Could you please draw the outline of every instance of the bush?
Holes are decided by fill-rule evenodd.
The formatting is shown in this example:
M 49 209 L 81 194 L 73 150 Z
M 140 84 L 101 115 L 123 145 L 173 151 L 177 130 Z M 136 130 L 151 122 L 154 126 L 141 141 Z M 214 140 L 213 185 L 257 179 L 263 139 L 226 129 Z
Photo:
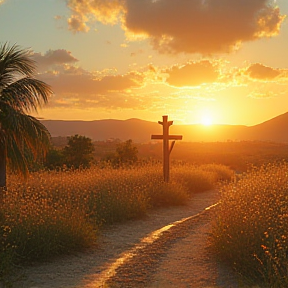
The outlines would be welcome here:
M 206 165 L 202 165 L 198 168 L 203 171 L 210 172 L 214 173 L 215 179 L 217 181 L 226 181 L 230 182 L 234 178 L 235 174 L 233 170 L 232 170 L 227 166 L 220 164 L 204 164 Z
M 174 168 L 172 173 L 171 179 L 177 179 L 177 183 L 182 183 L 182 185 L 188 189 L 187 193 L 190 194 L 201 192 L 217 188 L 217 184 L 220 180 L 227 179 L 231 179 L 231 175 L 233 175 L 233 171 L 227 167 L 222 165 L 212 164 L 210 165 L 193 166 L 191 165 L 180 165 Z
M 44 163 L 45 167 L 51 170 L 63 167 L 64 164 L 65 166 L 65 161 L 63 153 L 63 151 L 58 149 L 51 148 L 48 152 Z

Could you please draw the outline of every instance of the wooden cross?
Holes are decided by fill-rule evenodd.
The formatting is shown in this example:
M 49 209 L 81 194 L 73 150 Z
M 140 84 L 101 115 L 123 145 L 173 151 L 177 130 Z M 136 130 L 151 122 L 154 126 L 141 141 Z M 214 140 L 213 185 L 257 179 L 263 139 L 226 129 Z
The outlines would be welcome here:
M 152 135 L 150 139 L 154 139 L 163 140 L 163 170 L 164 180 L 165 182 L 169 182 L 169 157 L 175 143 L 175 141 L 172 142 L 171 147 L 169 147 L 169 140 L 182 140 L 182 135 L 169 135 L 169 128 L 173 123 L 173 121 L 168 121 L 168 116 L 162 116 L 163 121 L 158 121 L 159 124 L 163 125 L 163 135 Z

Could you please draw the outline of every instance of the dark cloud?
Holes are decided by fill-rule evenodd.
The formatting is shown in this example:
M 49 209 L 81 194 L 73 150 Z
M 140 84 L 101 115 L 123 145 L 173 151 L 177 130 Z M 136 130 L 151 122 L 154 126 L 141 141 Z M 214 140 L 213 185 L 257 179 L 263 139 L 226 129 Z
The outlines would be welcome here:
M 79 20 L 78 26 L 75 25 L 74 30 L 81 30 L 80 21 L 84 25 L 88 24 L 92 16 L 96 20 L 106 23 L 114 24 L 122 20 L 124 30 L 135 35 L 145 35 L 151 39 L 151 43 L 155 49 L 161 52 L 172 53 L 197 53 L 206 54 L 222 52 L 228 52 L 239 46 L 242 42 L 254 40 L 265 37 L 270 37 L 279 33 L 280 26 L 284 18 L 280 13 L 279 8 L 273 6 L 270 0 L 172 0 L 96 0 L 92 1 L 88 0 L 67 0 L 67 5 L 71 10 L 72 16 Z
M 183 66 L 174 66 L 170 69 L 163 71 L 168 74 L 167 83 L 173 86 L 179 87 L 188 86 L 196 86 L 200 85 L 204 83 L 209 83 L 214 82 L 219 78 L 219 73 L 214 65 L 210 62 L 206 60 L 201 61 L 193 63 L 189 63 Z
M 36 63 L 39 71 L 44 71 L 50 67 L 57 65 L 67 64 L 76 63 L 78 60 L 74 57 L 73 57 L 69 51 L 63 49 L 59 49 L 57 50 L 51 50 L 47 51 L 43 56 L 41 53 L 35 53 L 32 55 L 32 59 L 37 62 Z
M 197 0 L 193 1 L 181 0 L 160 0 L 156 1 L 148 0 L 127 0 L 127 11 L 125 23 L 128 30 L 137 34 L 146 34 L 152 39 L 152 43 L 155 49 L 165 52 L 209 53 L 220 52 L 228 52 L 241 42 L 253 40 L 278 33 L 279 26 L 282 21 L 279 10 L 268 5 L 266 0 L 243 0 L 239 1 L 225 0 Z
M 252 78 L 259 80 L 271 80 L 281 75 L 281 71 L 280 70 L 265 66 L 259 63 L 256 63 L 256 64 L 249 65 L 251 66 L 246 70 L 245 74 L 249 75 Z

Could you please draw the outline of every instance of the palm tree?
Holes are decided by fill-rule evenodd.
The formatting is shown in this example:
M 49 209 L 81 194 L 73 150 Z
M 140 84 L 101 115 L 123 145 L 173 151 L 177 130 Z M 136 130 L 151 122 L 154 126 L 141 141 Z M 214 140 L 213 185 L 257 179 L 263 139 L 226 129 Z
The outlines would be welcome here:
M 0 202 L 6 186 L 6 163 L 9 163 L 9 167 L 14 171 L 19 172 L 24 176 L 28 176 L 28 162 L 27 155 L 32 155 L 34 159 L 45 154 L 49 146 L 50 138 L 49 132 L 41 122 L 27 113 L 32 112 L 36 112 L 38 107 L 40 107 L 48 101 L 48 97 L 52 94 L 51 88 L 43 82 L 34 78 L 35 70 L 35 62 L 31 59 L 29 50 L 24 49 L 20 49 L 18 45 L 14 45 L 10 47 L 6 43 L 0 47 Z

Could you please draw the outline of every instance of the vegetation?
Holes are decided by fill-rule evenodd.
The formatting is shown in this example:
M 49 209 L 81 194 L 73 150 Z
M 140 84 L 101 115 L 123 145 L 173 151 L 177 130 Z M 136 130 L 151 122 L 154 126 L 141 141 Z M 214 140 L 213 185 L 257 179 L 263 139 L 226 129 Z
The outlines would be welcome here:
M 6 159 L 8 159 L 10 167 L 23 175 L 28 175 L 28 164 L 31 158 L 35 160 L 43 156 L 48 149 L 50 138 L 48 131 L 36 118 L 28 115 L 29 112 L 36 111 L 38 107 L 47 102 L 49 96 L 52 92 L 49 86 L 42 82 L 34 78 L 35 70 L 35 63 L 29 58 L 29 51 L 20 49 L 17 45 L 10 47 L 5 43 L 0 49 L 0 187 L 6 187 Z M 4 190 L 0 188 L 0 199 Z
M 82 168 L 89 168 L 94 159 L 93 157 L 93 153 L 95 149 L 91 139 L 87 137 L 75 134 L 77 135 L 69 137 L 65 137 L 66 140 L 60 142 L 63 146 L 62 148 L 58 147 L 51 146 L 46 156 L 44 163 L 44 167 L 50 169 L 50 170 L 62 168 L 66 167 L 75 169 Z
M 184 204 L 193 193 L 206 189 L 212 189 L 219 178 L 229 180 L 234 172 L 222 166 L 208 167 L 198 167 L 183 165 L 174 167 L 171 172 L 171 183 L 167 184 L 162 181 L 162 165 L 147 165 L 133 169 L 100 169 L 96 167 L 81 170 L 51 171 L 31 173 L 26 183 L 20 182 L 16 176 L 9 175 L 9 192 L 5 195 L 3 208 L 0 215 L 0 223 L 2 238 L 0 245 L 0 275 L 4 275 L 8 271 L 12 271 L 10 265 L 29 260 L 41 259 L 93 245 L 100 226 L 143 216 L 149 208 L 166 205 L 177 205 Z
M 288 287 L 287 267 L 288 263 L 288 244 L 287 240 L 288 234 L 288 173 L 288 164 L 284 162 L 276 165 L 269 164 L 252 170 L 240 178 L 238 182 L 232 183 L 225 187 L 222 192 L 222 198 L 218 213 L 218 217 L 214 227 L 213 237 L 214 241 L 214 245 L 221 259 L 227 262 L 248 279 L 252 279 L 256 281 L 261 281 L 269 287 Z
M 131 139 L 128 140 L 122 143 L 118 143 L 116 146 L 116 150 L 114 153 L 110 153 L 105 156 L 103 160 L 108 162 L 111 163 L 114 168 L 117 168 L 125 166 L 125 167 L 130 166 L 134 164 L 138 161 L 138 150 L 136 146 L 133 143 Z
M 273 163 L 277 161 L 288 160 L 288 143 L 279 143 L 259 141 L 242 141 L 212 142 L 185 142 L 179 141 L 171 154 L 171 162 L 174 164 L 178 162 L 190 163 L 195 165 L 210 164 L 212 163 L 225 165 L 238 172 L 243 172 L 249 170 L 253 166 L 260 166 L 269 163 Z M 148 162 L 152 160 L 156 162 L 162 161 L 163 154 L 162 149 L 163 144 L 159 140 L 159 143 L 132 143 L 138 152 L 137 154 L 138 162 Z M 119 144 L 124 144 L 118 138 L 113 141 L 99 141 L 93 142 L 94 148 L 93 156 L 96 163 L 103 159 L 108 155 L 114 154 Z M 63 148 L 67 143 L 67 138 L 63 137 L 52 138 L 52 142 L 57 150 Z
M 231 141 L 227 142 L 186 142 L 179 141 L 171 154 L 171 159 L 177 161 L 183 161 L 186 163 L 191 163 L 196 165 L 209 164 L 213 163 L 225 165 L 238 172 L 243 172 L 249 170 L 253 166 L 260 166 L 269 163 L 273 163 L 285 159 L 288 161 L 288 143 L 278 143 L 258 141 L 241 141 L 235 142 Z M 138 149 L 139 151 L 139 158 L 150 157 L 154 159 L 162 160 L 162 143 L 155 144 L 151 144 L 139 145 Z
M 44 163 L 44 167 L 49 169 L 50 170 L 61 168 L 65 165 L 65 158 L 63 153 L 63 149 L 57 149 L 51 146 L 46 156 Z
M 68 143 L 64 148 L 63 153 L 65 161 L 65 164 L 69 167 L 79 168 L 80 167 L 86 168 L 90 167 L 90 164 L 92 160 L 93 159 L 92 154 L 94 150 L 94 147 L 90 138 L 83 136 L 76 135 L 74 136 L 68 137 Z
M 273 163 L 284 160 L 288 161 L 288 143 L 279 143 L 259 141 L 242 141 L 212 142 L 185 142 L 179 141 L 171 154 L 171 161 L 173 165 L 179 162 L 196 165 L 211 164 L 211 163 L 224 165 L 229 167 L 238 173 L 247 171 L 253 166 L 259 166 L 269 163 Z M 163 153 L 162 152 L 162 147 L 163 145 L 160 140 L 159 143 L 133 143 L 133 147 L 137 148 L 138 154 L 137 152 L 138 163 L 149 162 L 154 161 L 155 163 L 162 162 Z M 121 142 L 118 138 L 113 141 L 99 141 L 93 142 L 94 148 L 93 157 L 96 164 L 110 157 L 115 154 L 117 148 L 120 144 L 124 145 L 125 142 Z M 67 138 L 63 137 L 52 138 L 52 142 L 57 150 L 62 149 L 67 143 Z

